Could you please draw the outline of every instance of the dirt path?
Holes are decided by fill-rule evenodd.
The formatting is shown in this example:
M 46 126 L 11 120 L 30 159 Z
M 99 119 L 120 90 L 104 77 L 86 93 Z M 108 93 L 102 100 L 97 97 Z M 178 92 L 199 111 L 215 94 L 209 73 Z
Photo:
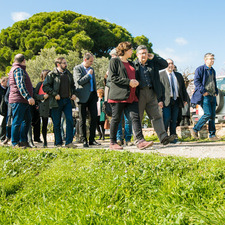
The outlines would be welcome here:
M 225 142 L 181 142 L 183 143 L 174 144 L 170 144 L 166 146 L 164 146 L 158 143 L 153 143 L 155 144 L 151 147 L 145 150 L 140 150 L 135 147 L 137 146 L 125 147 L 124 146 L 124 150 L 127 150 L 131 152 L 152 153 L 157 153 L 161 155 L 169 155 L 186 157 L 203 158 L 209 157 L 210 158 L 225 158 Z M 108 149 L 109 147 L 109 140 L 104 140 L 106 141 L 97 141 L 102 144 L 101 145 L 97 147 L 97 148 L 101 148 Z M 48 145 L 49 149 L 54 147 L 53 142 L 54 141 L 50 141 Z M 79 148 L 83 148 L 83 144 L 76 144 Z M 42 147 L 42 144 L 36 143 L 34 144 L 38 146 L 38 147 Z M 90 148 L 88 149 L 95 148 L 96 148 L 96 146 Z

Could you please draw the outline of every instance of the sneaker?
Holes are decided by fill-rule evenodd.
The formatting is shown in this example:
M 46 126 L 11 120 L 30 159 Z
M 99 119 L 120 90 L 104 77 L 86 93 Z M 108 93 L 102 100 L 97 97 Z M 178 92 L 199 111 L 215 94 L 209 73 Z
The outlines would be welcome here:
M 137 147 L 141 150 L 145 149 L 153 145 L 154 144 L 153 141 L 148 142 L 143 139 L 144 140 L 139 141 L 137 145 Z
M 125 146 L 134 146 L 134 143 L 130 141 L 128 141 L 126 142 L 125 140 Z
M 6 138 L 2 143 L 3 145 L 7 145 L 10 139 L 8 138 Z
M 124 145 L 123 144 L 123 141 L 121 140 L 117 140 L 117 144 L 120 146 Z
M 210 139 L 208 140 L 213 141 L 217 141 L 221 139 L 215 136 L 213 136 L 208 138 Z
M 67 148 L 77 148 L 77 145 L 73 144 L 74 143 L 70 143 L 64 146 Z
M 199 139 L 198 134 L 198 132 L 193 129 L 190 130 L 190 131 L 193 138 L 195 139 Z
M 124 148 L 116 143 L 110 143 L 110 145 L 109 149 L 112 150 L 121 150 Z
M 167 145 L 176 139 L 177 136 L 175 134 L 171 134 L 173 135 L 167 136 L 163 139 L 161 143 L 164 145 Z

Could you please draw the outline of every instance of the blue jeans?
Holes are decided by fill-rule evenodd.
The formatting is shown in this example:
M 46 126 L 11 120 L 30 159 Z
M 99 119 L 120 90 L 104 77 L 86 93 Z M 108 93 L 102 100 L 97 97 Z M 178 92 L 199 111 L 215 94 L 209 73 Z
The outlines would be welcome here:
M 51 111 L 51 115 L 53 123 L 53 127 L 55 138 L 55 145 L 62 145 L 61 124 L 61 120 L 62 112 L 64 112 L 66 120 L 66 145 L 72 143 L 73 139 L 73 124 L 72 111 L 72 107 L 70 98 L 64 98 L 66 99 L 61 99 L 57 101 L 58 103 L 58 107 L 56 108 L 52 108 Z
M 209 133 L 209 137 L 211 137 L 215 136 L 216 129 L 215 127 L 215 123 L 216 105 L 216 97 L 214 96 L 204 96 L 203 99 L 203 105 L 202 105 L 204 112 L 204 114 L 197 123 L 194 127 L 194 131 L 200 131 L 204 124 L 208 121 L 209 121 L 208 127 Z
M 132 122 L 130 118 L 129 114 L 125 108 L 124 113 L 121 118 L 121 120 L 118 126 L 117 137 L 116 135 L 117 139 L 118 140 L 122 141 L 123 137 L 122 128 L 123 115 L 124 117 L 125 122 L 124 131 L 124 138 L 126 142 L 130 142 L 131 141 L 132 133 Z
M 12 145 L 14 146 L 20 142 L 27 142 L 27 136 L 29 128 L 31 125 L 31 121 L 32 119 L 30 109 L 30 105 L 25 103 L 11 103 L 12 108 L 12 112 L 13 120 L 11 128 L 11 137 Z
M 178 116 L 179 108 L 179 101 L 178 99 L 176 100 L 171 99 L 171 100 L 170 104 L 166 107 L 164 106 L 162 110 L 163 112 L 163 119 L 166 132 L 168 131 L 168 127 L 170 127 L 170 135 L 175 134 L 176 136 L 176 124 Z

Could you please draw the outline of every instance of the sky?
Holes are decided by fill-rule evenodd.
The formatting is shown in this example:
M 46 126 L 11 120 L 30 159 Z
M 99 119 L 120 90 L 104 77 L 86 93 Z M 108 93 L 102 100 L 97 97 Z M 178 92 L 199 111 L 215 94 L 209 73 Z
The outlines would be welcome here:
M 46 12 L 70 10 L 82 14 L 95 17 L 99 19 L 104 19 L 109 22 L 119 25 L 127 29 L 133 37 L 138 36 L 145 35 L 153 45 L 153 51 L 164 58 L 169 58 L 173 59 L 175 64 L 180 72 L 194 72 L 196 68 L 204 63 L 204 54 L 210 52 L 215 54 L 215 62 L 214 67 L 218 75 L 225 74 L 225 15 L 224 11 L 225 7 L 225 0 L 169 0 L 144 0 L 140 1 L 114 0 L 87 0 L 83 1 L 73 0 L 42 0 L 34 1 L 22 0 L 18 1 L 12 0 L 7 1 L 0 0 L 0 30 L 11 26 L 17 21 L 26 19 L 39 12 Z

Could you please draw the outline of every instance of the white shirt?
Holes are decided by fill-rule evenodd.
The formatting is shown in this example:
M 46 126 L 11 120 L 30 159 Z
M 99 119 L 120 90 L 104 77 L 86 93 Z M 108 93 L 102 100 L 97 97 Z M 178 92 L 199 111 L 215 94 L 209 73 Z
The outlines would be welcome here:
M 179 96 L 178 90 L 179 86 L 179 85 L 176 77 L 173 71 L 171 74 L 172 74 L 175 87 L 176 95 L 178 98 Z M 173 97 L 172 87 L 170 74 L 166 69 L 166 72 L 170 83 L 171 93 L 171 97 Z

